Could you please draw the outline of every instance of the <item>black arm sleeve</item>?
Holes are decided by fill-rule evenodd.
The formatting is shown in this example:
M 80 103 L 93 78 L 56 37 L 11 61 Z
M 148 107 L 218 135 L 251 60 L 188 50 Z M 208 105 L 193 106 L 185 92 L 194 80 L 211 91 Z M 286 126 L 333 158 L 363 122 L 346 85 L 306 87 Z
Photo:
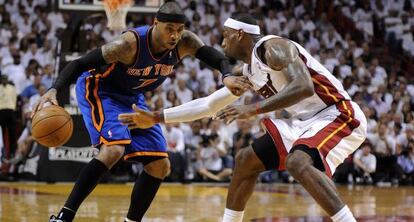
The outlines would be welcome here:
M 102 65 L 107 64 L 103 57 L 102 51 L 101 47 L 93 50 L 87 54 L 78 59 L 74 60 L 67 64 L 59 74 L 56 80 L 53 84 L 51 88 L 53 88 L 58 91 L 81 75 L 82 72 L 95 68 Z
M 195 55 L 195 57 L 202 61 L 208 65 L 218 70 L 222 73 L 222 77 L 223 79 L 231 74 L 229 63 L 229 60 L 220 52 L 214 48 L 209 46 L 202 46 L 202 47 L 198 49 Z

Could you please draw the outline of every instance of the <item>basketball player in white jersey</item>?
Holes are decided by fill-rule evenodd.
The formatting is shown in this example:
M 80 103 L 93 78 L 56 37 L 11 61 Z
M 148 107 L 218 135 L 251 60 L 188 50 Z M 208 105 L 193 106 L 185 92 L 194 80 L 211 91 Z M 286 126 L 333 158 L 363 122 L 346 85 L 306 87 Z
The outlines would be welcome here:
M 243 75 L 247 76 L 255 91 L 261 94 L 265 99 L 257 103 L 237 106 L 230 106 L 219 112 L 218 111 L 238 99 L 226 88 L 219 90 L 207 97 L 191 101 L 183 105 L 152 113 L 137 109 L 135 114 L 122 114 L 120 120 L 131 127 L 145 128 L 159 122 L 182 122 L 212 116 L 216 113 L 216 117 L 231 121 L 237 118 L 247 118 L 260 114 L 282 109 L 288 111 L 291 117 L 287 119 L 263 119 L 262 123 L 267 133 L 254 141 L 252 145 L 237 152 L 235 169 L 229 188 L 226 207 L 223 218 L 223 222 L 241 222 L 246 204 L 252 193 L 259 173 L 269 169 L 287 170 L 311 195 L 315 200 L 331 217 L 334 222 L 351 222 L 356 221 L 348 206 L 343 202 L 330 178 L 339 164 L 359 147 L 366 137 L 366 118 L 357 104 L 352 101 L 339 81 L 301 46 L 293 41 L 273 35 L 261 36 L 259 27 L 249 14 L 239 14 L 225 22 L 223 35 L 224 39 L 222 46 L 226 55 L 244 62 Z

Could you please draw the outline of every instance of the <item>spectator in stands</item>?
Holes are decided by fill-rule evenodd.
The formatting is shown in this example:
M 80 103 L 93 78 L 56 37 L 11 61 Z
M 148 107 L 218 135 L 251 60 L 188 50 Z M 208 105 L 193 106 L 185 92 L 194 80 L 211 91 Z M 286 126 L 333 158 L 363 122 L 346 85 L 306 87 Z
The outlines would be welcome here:
M 47 89 L 50 88 L 53 82 L 53 80 L 54 68 L 52 64 L 47 64 L 43 67 L 41 75 L 41 82 Z
M 39 88 L 42 83 L 42 76 L 39 74 L 35 74 L 34 77 L 33 84 L 30 85 L 25 88 L 20 95 L 23 99 L 27 101 L 34 95 L 35 95 L 39 93 L 38 90 Z
M 1 150 L 2 154 L 1 156 L 6 159 L 11 157 L 14 153 L 16 148 L 17 139 L 16 138 L 16 106 L 17 96 L 16 89 L 12 83 L 8 79 L 6 75 L 1 75 L 0 78 L 0 127 L 2 128 L 3 136 L 3 140 L 4 148 Z M 7 174 L 8 169 L 2 167 L 2 172 Z
M 355 153 L 353 157 L 353 162 L 355 166 L 355 174 L 354 174 L 357 185 L 358 184 L 362 183 L 367 184 L 372 184 L 375 171 L 376 171 L 376 157 L 371 153 L 372 147 L 371 143 L 369 141 L 365 141 L 361 146 Z
M 183 79 L 178 79 L 177 82 L 177 86 L 175 91 L 177 96 L 180 100 L 182 103 L 186 103 L 192 100 L 193 98 L 193 94 L 191 90 L 186 87 L 186 81 Z
M 177 95 L 175 91 L 176 90 L 171 89 L 167 91 L 166 98 L 164 102 L 164 108 L 168 108 L 180 105 L 181 103 L 181 101 L 178 97 L 177 99 Z
M 22 63 L 25 67 L 28 66 L 30 60 L 34 59 L 35 60 L 38 62 L 40 61 L 44 61 L 43 57 L 41 53 L 38 49 L 38 47 L 36 43 L 35 42 L 31 42 L 29 46 L 29 50 L 23 55 L 22 59 Z
M 223 163 L 221 156 L 226 154 L 222 150 L 218 148 L 219 139 L 217 134 L 213 134 L 208 136 L 207 135 L 203 136 L 203 139 L 198 150 L 198 154 L 197 171 L 200 176 L 205 180 L 216 181 L 222 181 L 226 179 L 230 176 L 232 172 L 232 168 L 224 168 Z
M 253 137 L 250 131 L 251 129 L 252 124 L 249 121 L 245 120 L 237 120 L 237 123 L 239 131 L 236 132 L 233 136 L 233 148 L 232 152 L 233 156 L 236 156 L 238 151 L 242 148 L 247 147 L 253 141 Z
M 412 139 L 408 141 L 407 145 L 404 150 L 398 158 L 398 165 L 400 166 L 402 173 L 402 183 L 405 184 L 414 184 L 414 140 Z
M 167 180 L 171 180 L 176 182 L 184 180 L 184 174 L 186 167 L 185 149 L 184 136 L 182 130 L 175 125 L 171 124 L 165 124 L 165 127 L 163 127 L 163 133 L 165 137 L 167 144 L 167 151 L 171 165 L 171 172 Z
M 198 98 L 200 87 L 201 89 L 201 85 L 199 80 L 197 76 L 197 70 L 196 68 L 192 68 L 189 73 L 189 79 L 187 81 L 187 86 L 190 90 L 194 91 L 192 92 L 198 96 L 193 96 L 196 98 Z
M 13 55 L 13 64 L 10 64 L 6 66 L 3 70 L 4 70 L 3 74 L 7 76 L 10 81 L 15 85 L 17 94 L 20 94 L 24 89 L 27 85 L 30 85 L 30 76 L 26 75 L 25 69 L 23 65 L 20 62 L 20 55 L 16 54 L 18 55 Z
M 9 159 L 6 159 L 5 162 L 14 165 L 16 165 L 23 161 L 27 156 L 30 152 L 33 145 L 34 139 L 32 136 L 31 129 L 31 114 L 34 107 L 37 103 L 40 98 L 46 91 L 46 87 L 42 85 L 41 84 L 38 88 L 38 93 L 36 94 L 31 97 L 26 109 L 23 111 L 25 116 L 26 121 L 27 120 L 24 128 L 18 139 L 17 144 L 17 149 L 13 155 L 13 158 Z
M 377 181 L 390 181 L 394 183 L 398 183 L 399 175 L 400 177 L 397 162 L 397 155 L 396 150 L 395 139 L 390 135 L 388 131 L 387 124 L 383 122 L 380 122 L 375 133 L 369 133 L 367 137 L 369 141 L 374 147 L 374 153 L 377 159 Z

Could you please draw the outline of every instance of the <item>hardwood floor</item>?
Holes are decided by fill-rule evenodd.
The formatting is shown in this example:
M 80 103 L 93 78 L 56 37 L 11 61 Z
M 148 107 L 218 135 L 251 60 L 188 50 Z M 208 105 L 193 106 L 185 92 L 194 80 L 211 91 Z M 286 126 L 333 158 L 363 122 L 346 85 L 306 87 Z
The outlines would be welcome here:
M 214 184 L 192 184 L 188 185 L 176 184 L 163 184 L 144 221 L 162 222 L 177 221 L 219 221 L 225 206 L 225 202 L 227 187 Z M 314 221 L 331 221 L 300 185 L 273 184 L 260 184 L 248 204 L 245 215 L 245 221 L 277 221 L 284 222 L 293 221 L 297 222 Z M 46 222 L 51 214 L 57 213 L 62 206 L 73 184 L 10 183 L 0 183 L 0 222 Z M 349 188 L 345 186 L 340 186 L 339 191 L 354 213 L 362 221 L 379 222 L 383 221 L 414 222 L 414 187 L 400 187 L 382 188 L 365 186 Z M 114 185 L 100 184 L 84 203 L 79 210 L 75 221 L 84 222 L 102 221 L 107 222 L 122 222 L 127 212 L 132 184 L 120 184 Z

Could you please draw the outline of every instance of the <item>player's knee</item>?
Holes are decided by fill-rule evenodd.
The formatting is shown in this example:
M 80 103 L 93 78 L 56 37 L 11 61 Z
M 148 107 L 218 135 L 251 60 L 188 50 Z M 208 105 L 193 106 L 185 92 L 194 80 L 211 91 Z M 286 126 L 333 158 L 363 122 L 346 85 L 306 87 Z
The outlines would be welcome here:
M 304 152 L 300 151 L 293 151 L 295 152 L 291 153 L 287 156 L 286 163 L 286 168 L 290 174 L 294 177 L 301 175 L 308 165 L 311 164 L 308 160 L 309 158 Z
M 147 173 L 154 177 L 158 178 L 163 179 L 170 174 L 170 162 L 168 158 L 162 158 L 164 159 L 160 159 L 147 164 L 144 168 Z
M 235 158 L 235 169 L 244 173 L 252 173 L 257 171 L 255 165 L 256 165 L 254 159 L 254 152 L 251 147 L 248 148 L 240 149 Z
M 242 149 L 238 151 L 235 157 L 235 167 L 237 168 L 242 167 L 244 166 L 247 161 L 248 163 L 248 155 L 245 151 L 245 150 Z
M 124 154 L 124 146 L 116 145 L 110 145 L 112 146 L 106 145 L 102 145 L 102 148 L 101 146 L 100 151 L 97 158 L 98 159 L 104 163 L 108 168 L 112 168 L 112 167 Z

